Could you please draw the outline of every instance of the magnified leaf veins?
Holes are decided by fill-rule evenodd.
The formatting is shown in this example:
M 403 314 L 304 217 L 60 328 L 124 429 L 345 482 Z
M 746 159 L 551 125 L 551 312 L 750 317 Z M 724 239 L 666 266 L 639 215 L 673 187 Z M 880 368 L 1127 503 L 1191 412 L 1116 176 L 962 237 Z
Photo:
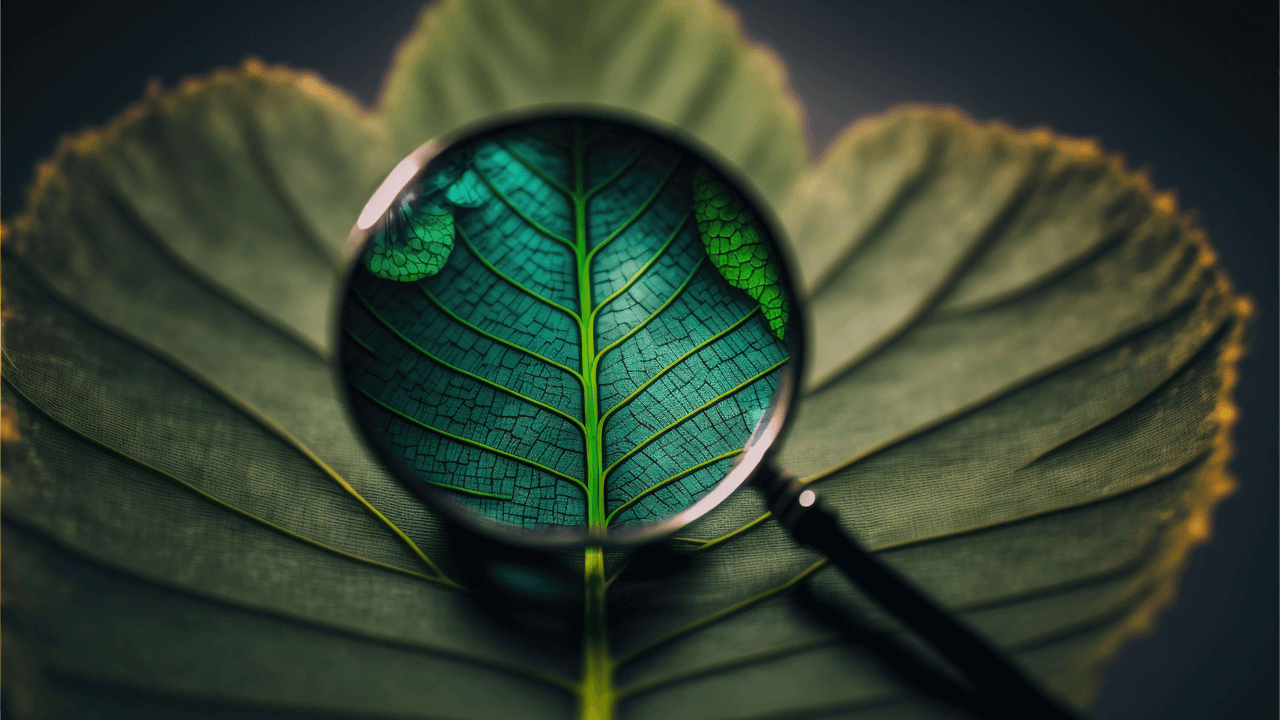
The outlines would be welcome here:
M 364 265 L 375 276 L 393 281 L 413 282 L 436 274 L 447 261 L 454 246 L 455 229 L 453 214 L 448 207 L 463 208 L 477 206 L 483 200 L 477 192 L 478 179 L 470 165 L 471 155 L 465 151 L 453 154 L 409 192 L 403 194 L 388 210 L 384 226 L 370 241 L 364 255 Z
M 783 341 L 786 306 L 772 250 L 742 199 L 687 152 L 639 131 L 610 123 L 566 120 L 532 123 L 475 140 L 440 157 L 424 180 L 409 188 L 366 252 L 366 267 L 353 280 L 345 309 L 343 354 L 359 415 L 395 461 L 405 464 L 420 482 L 455 491 L 459 501 L 488 517 L 517 526 L 610 526 L 664 519 L 690 506 L 728 472 L 769 404 L 788 352 Z
M 778 265 L 768 244 L 762 240 L 752 212 L 744 203 L 740 196 L 705 168 L 700 168 L 694 175 L 694 205 L 698 228 L 712 263 L 733 286 L 743 290 L 758 301 L 771 329 L 779 338 L 783 338 L 789 310 L 787 296 L 781 285 Z
M 1087 710 L 1109 656 L 1171 601 L 1190 550 L 1211 535 L 1213 506 L 1231 490 L 1232 394 L 1252 306 L 1236 294 L 1202 233 L 1172 199 L 1091 142 L 975 122 L 953 111 L 916 107 L 858 121 L 808 169 L 801 113 L 776 57 L 743 37 L 734 12 L 715 1 L 529 3 L 504 0 L 444 0 L 432 4 L 397 52 L 375 113 L 316 76 L 253 62 L 150 95 L 110 124 L 67 141 L 37 174 L 24 211 L 4 217 L 0 439 L 3 443 L 3 709 L 6 718 L 387 718 L 644 720 L 929 719 L 954 716 L 920 696 L 861 641 L 901 637 L 901 629 L 771 520 L 760 494 L 740 491 L 677 536 L 630 557 L 590 548 L 561 556 L 559 596 L 501 595 L 476 580 L 499 551 L 456 538 L 361 439 L 333 365 L 338 354 L 360 369 L 358 399 L 422 482 L 448 483 L 473 508 L 516 524 L 636 523 L 686 504 L 737 445 L 699 422 L 726 413 L 713 427 L 734 434 L 749 425 L 781 353 L 769 277 L 731 196 L 671 148 L 593 126 L 547 124 L 488 138 L 441 164 L 393 208 L 393 230 L 362 259 L 337 349 L 331 316 L 352 222 L 394 163 L 420 143 L 492 114 L 548 103 L 599 103 L 643 113 L 708 142 L 767 195 L 786 225 L 808 332 L 807 376 L 777 462 L 813 486 L 871 550 L 1005 651 L 1059 697 Z M 547 575 L 508 565 L 505 586 L 552 587 Z

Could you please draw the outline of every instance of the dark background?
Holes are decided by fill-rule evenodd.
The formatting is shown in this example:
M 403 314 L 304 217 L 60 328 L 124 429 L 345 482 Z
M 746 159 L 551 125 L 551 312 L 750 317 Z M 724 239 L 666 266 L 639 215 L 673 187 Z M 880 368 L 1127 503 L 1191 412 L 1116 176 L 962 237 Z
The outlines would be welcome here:
M 1236 430 L 1239 491 L 1215 513 L 1213 542 L 1195 551 L 1176 603 L 1162 614 L 1154 633 L 1129 643 L 1109 666 L 1097 710 L 1097 718 L 1277 718 L 1277 247 L 1278 18 L 1276 2 L 1198 3 L 1149 2 L 992 3 L 963 7 L 958 3 L 896 0 L 876 3 L 752 0 L 737 3 L 748 34 L 778 50 L 807 109 L 809 134 L 815 158 L 850 120 L 904 102 L 953 103 L 980 120 L 1000 118 L 1015 126 L 1047 125 L 1064 134 L 1099 137 L 1107 149 L 1123 151 L 1132 167 L 1150 167 L 1156 187 L 1176 189 L 1183 207 L 1196 209 L 1238 288 L 1253 297 L 1258 309 L 1253 341 L 1237 394 L 1243 417 Z M 372 105 L 394 48 L 417 17 L 419 3 L 370 0 L 248 3 L 120 2 L 106 3 L 5 1 L 0 11 L 0 209 L 7 218 L 21 208 L 34 163 L 50 154 L 59 135 L 103 123 L 139 97 L 153 76 L 169 87 L 185 76 L 237 64 L 247 54 L 318 71 Z

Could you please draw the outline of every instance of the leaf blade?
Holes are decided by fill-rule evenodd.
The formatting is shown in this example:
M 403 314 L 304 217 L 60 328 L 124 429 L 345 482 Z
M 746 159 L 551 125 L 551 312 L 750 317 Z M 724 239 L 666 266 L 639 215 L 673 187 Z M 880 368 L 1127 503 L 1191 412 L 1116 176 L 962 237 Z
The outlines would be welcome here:
M 698 136 L 732 161 L 771 198 L 781 198 L 807 161 L 801 113 L 779 61 L 767 49 L 745 43 L 735 14 L 719 2 L 588 4 L 571 10 L 553 5 L 527 6 L 514 2 L 446 2 L 424 11 L 413 34 L 398 50 L 378 105 L 406 153 L 421 142 L 491 114 L 557 103 L 601 105 L 639 113 Z M 489 48 L 501 44 L 502 52 L 478 53 L 475 48 Z M 528 17 L 527 22 L 511 22 L 516 17 Z
M 1199 233 L 1161 196 L 1094 149 L 1045 135 L 1009 138 L 945 112 L 923 119 L 917 113 L 871 121 L 801 185 L 786 213 L 814 286 L 838 287 L 840 274 L 877 258 L 874 245 L 931 238 L 926 221 L 950 222 L 949 214 L 908 207 L 942 171 L 1004 178 L 983 206 L 927 281 L 874 312 L 877 331 L 847 347 L 819 346 L 829 378 L 806 399 L 783 455 L 834 497 L 877 552 L 1022 659 L 1063 696 L 1085 704 L 1102 657 L 1168 602 L 1189 549 L 1206 537 L 1212 505 L 1229 490 L 1230 394 L 1248 312 L 1208 255 Z M 130 687 L 152 676 L 177 708 L 216 692 L 235 707 L 343 712 L 363 707 L 412 712 L 460 687 L 498 707 L 551 716 L 572 713 L 571 682 L 513 684 L 510 677 L 343 651 L 353 681 L 332 689 L 289 685 L 284 698 L 214 662 L 200 676 L 179 677 L 170 670 L 192 666 L 192 655 L 160 654 L 151 666 L 136 651 L 139 636 L 189 637 L 167 617 L 141 618 L 115 599 L 102 605 L 127 631 L 97 630 L 67 602 L 72 587 L 105 588 L 86 564 L 68 564 L 13 535 L 18 526 L 36 530 L 93 561 L 212 601 L 201 608 L 239 603 L 343 632 L 395 637 L 495 665 L 524 660 L 568 677 L 578 672 L 577 649 L 530 641 L 484 624 L 453 592 L 298 544 L 267 528 L 245 528 L 86 447 L 24 407 L 5 458 L 6 583 L 22 593 L 12 608 L 37 620 L 22 630 L 57 689 L 109 667 L 109 680 Z M 42 303 L 22 298 L 21 263 L 101 323 L 161 350 L 231 406 L 245 405 L 298 441 L 273 434 L 282 469 L 325 479 L 298 444 L 345 479 L 431 557 L 444 557 L 436 518 L 369 462 L 348 427 L 314 420 L 342 415 L 302 316 L 288 315 L 218 267 L 254 260 L 235 248 L 205 269 L 199 230 L 167 245 L 165 224 L 197 217 L 139 202 L 145 182 L 114 189 L 110 142 L 138 139 L 136 128 L 64 150 L 26 213 L 5 231 L 6 257 L 6 375 L 45 393 L 38 398 L 76 423 L 79 397 L 49 358 L 90 333 L 62 315 L 36 322 Z M 630 691 L 618 714 L 638 718 L 819 711 L 929 715 L 855 648 L 839 642 L 783 592 L 636 658 L 605 684 Z M 673 582 L 655 582 L 634 565 L 607 581 L 615 626 L 591 625 L 588 641 L 622 656 L 783 583 L 815 562 L 771 524 L 758 497 L 735 496 L 678 545 L 695 551 Z M 334 197 L 364 199 L 368 190 L 324 185 L 323 177 L 360 175 L 299 170 L 257 178 L 271 227 L 289 228 L 288 250 L 318 275 L 350 222 Z M 334 108 L 257 79 L 256 122 L 298 129 Z M 372 548 L 410 566 L 417 561 L 355 503 L 351 531 L 334 535 L 349 547 Z M 301 140 L 249 133 L 237 140 L 246 166 L 327 161 L 292 156 Z M 146 127 L 181 134 L 203 92 L 195 86 L 181 101 L 148 105 Z M 810 579 L 812 593 L 875 623 L 885 622 L 832 573 Z M 82 349 L 68 355 L 91 381 L 146 360 Z M 301 647 L 299 636 L 258 626 L 254 658 Z M 661 63 L 676 56 L 641 33 L 624 51 Z M 1037 395 L 1062 410 L 1045 433 L 1028 430 Z M 149 463 L 169 468 L 199 443 L 149 447 Z M 550 287 L 529 285 L 520 295 L 571 322 Z M 621 26 L 643 10 L 623 5 L 600 16 L 605 27 Z M 151 407 L 96 413 L 164 425 Z M 981 154 L 999 146 L 1016 148 L 1018 173 Z M 596 284 L 615 293 L 631 274 L 602 272 Z M 570 415 L 583 399 L 568 392 L 546 404 Z M 348 117 L 343 142 L 377 144 Z M 223 658 L 205 635 L 176 645 Z M 947 484 L 958 444 L 977 450 Z M 68 654 L 50 655 L 49 629 L 60 625 Z M 804 676 L 803 695 L 780 690 L 776 677 Z M 984 500 L 950 512 L 962 484 Z M 305 224 L 337 228 L 322 244 L 308 239 Z M 616 321 L 601 330 L 621 345 L 629 327 Z M 106 424 L 114 442 L 130 443 L 129 426 Z M 486 710 L 464 700 L 449 706 L 461 717 Z M 893 225 L 914 212 L 918 238 Z M 492 87 L 502 76 L 465 60 Z M 239 621 L 216 628 L 230 638 L 249 626 Z M 378 697 L 358 694 L 361 681 L 375 682 Z M 981 473 L 977 456 L 992 458 L 996 473 Z M 696 103 L 669 108 L 696 120 Z M 334 655 L 322 643 L 300 657 Z M 235 108 L 219 85 L 215 106 Z M 514 39 L 512 55 L 536 51 Z M 19 401 L 6 390 L 6 418 Z M 249 419 L 223 410 L 229 426 Z M 179 157 L 203 157 L 196 142 Z M 223 454 L 236 442 L 205 443 Z M 127 715 L 138 703 L 110 704 Z M 156 514 L 151 499 L 176 512 Z
M 455 221 L 466 248 L 434 278 L 415 287 L 359 274 L 342 324 L 361 343 L 347 354 L 350 385 L 372 404 L 356 403 L 387 451 L 424 483 L 461 491 L 470 505 L 502 523 L 602 527 L 674 513 L 705 493 L 724 474 L 769 401 L 786 354 L 777 339 L 758 332 L 755 309 L 733 318 L 745 300 L 714 273 L 698 273 L 705 255 L 690 222 L 697 200 L 690 178 L 693 171 L 682 151 L 613 123 L 544 121 L 479 138 L 452 153 L 475 159 L 474 169 L 487 191 L 474 207 L 456 211 Z M 563 391 L 544 401 L 532 382 L 516 389 L 498 381 L 502 366 L 471 361 L 472 371 L 439 359 L 445 350 L 483 353 L 490 342 L 548 364 L 579 381 L 584 394 L 578 412 L 559 404 Z M 579 432 L 569 435 L 538 416 L 539 408 L 570 422 Z M 564 497 L 550 479 L 575 484 L 585 497 L 585 517 L 581 500 Z M 615 379 L 640 383 L 620 399 Z M 389 343 L 374 331 L 387 328 L 398 342 Z M 463 328 L 477 336 L 481 345 L 461 338 Z M 492 397 L 486 388 L 507 395 L 515 404 Z M 445 168 L 458 164 L 450 154 L 439 159 Z M 425 194 L 413 188 L 406 198 Z

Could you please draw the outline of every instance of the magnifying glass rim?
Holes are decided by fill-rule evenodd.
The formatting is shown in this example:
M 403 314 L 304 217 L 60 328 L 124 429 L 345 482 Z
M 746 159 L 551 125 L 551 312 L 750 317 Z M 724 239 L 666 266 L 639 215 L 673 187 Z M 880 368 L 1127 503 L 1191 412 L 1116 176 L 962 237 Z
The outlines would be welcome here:
M 623 547 L 650 543 L 667 537 L 707 514 L 744 485 L 768 462 L 781 438 L 794 405 L 805 369 L 806 347 L 805 318 L 795 284 L 787 238 L 775 213 L 752 182 L 719 153 L 682 129 L 633 112 L 590 105 L 555 104 L 499 113 L 463 126 L 424 143 L 399 162 L 374 193 L 349 234 L 344 255 L 331 329 L 334 340 L 334 372 L 349 415 L 360 429 L 362 439 L 399 482 L 450 519 L 478 533 L 513 545 L 542 548 L 569 548 L 590 546 Z M 354 394 L 347 379 L 341 351 L 345 340 L 342 320 L 347 308 L 346 298 L 365 247 L 385 221 L 386 211 L 441 153 L 463 141 L 473 140 L 519 124 L 557 120 L 585 120 L 633 127 L 687 151 L 732 183 L 753 210 L 756 218 L 770 236 L 791 303 L 790 317 L 786 326 L 789 359 L 781 368 L 781 380 L 736 465 L 704 496 L 685 509 L 661 521 L 594 530 L 583 525 L 524 528 L 494 520 L 461 505 L 448 491 L 437 489 L 417 477 L 403 460 L 370 436 L 355 409 Z M 378 220 L 361 227 L 375 212 Z

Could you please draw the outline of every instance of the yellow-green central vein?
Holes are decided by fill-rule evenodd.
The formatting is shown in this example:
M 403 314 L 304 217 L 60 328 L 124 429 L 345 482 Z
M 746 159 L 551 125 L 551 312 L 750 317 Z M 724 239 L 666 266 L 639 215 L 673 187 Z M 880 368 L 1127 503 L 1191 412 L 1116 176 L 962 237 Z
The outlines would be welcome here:
M 499 343 L 569 372 L 580 380 L 583 390 L 583 432 L 585 443 L 585 482 L 575 481 L 587 495 L 587 525 L 589 532 L 601 532 L 619 515 L 656 492 L 689 475 L 740 454 L 743 449 L 735 449 L 695 464 L 641 491 L 608 513 L 604 486 L 611 471 L 678 426 L 775 371 L 787 360 L 779 361 L 697 407 L 645 439 L 604 468 L 604 428 L 609 419 L 682 362 L 744 325 L 759 312 L 756 307 L 727 327 L 700 342 L 649 377 L 641 385 L 602 415 L 598 372 L 605 355 L 637 335 L 683 295 L 707 259 L 701 256 L 673 292 L 655 309 L 603 349 L 596 348 L 595 325 L 605 306 L 642 281 L 688 226 L 692 211 L 684 215 L 659 247 L 625 283 L 596 304 L 592 279 L 592 260 L 626 232 L 659 200 L 680 168 L 680 160 L 674 161 L 632 214 L 592 247 L 587 224 L 588 204 L 595 195 L 623 176 L 643 154 L 643 146 L 637 148 L 601 182 L 588 189 L 586 185 L 586 155 L 588 142 L 579 123 L 573 128 L 571 140 L 561 145 L 571 157 L 572 178 L 567 183 L 560 181 L 505 142 L 498 142 L 504 151 L 533 175 L 569 200 L 573 214 L 573 238 L 562 237 L 531 218 L 477 166 L 474 170 L 496 198 L 533 230 L 573 251 L 577 280 L 577 308 L 570 309 L 539 295 L 499 271 L 476 248 L 464 231 L 459 233 L 462 243 L 485 267 L 516 289 L 573 317 L 578 326 L 581 350 L 576 370 L 475 327 L 443 306 L 424 286 L 419 286 L 435 306 L 458 322 Z M 577 686 L 581 718 L 595 720 L 611 719 L 618 694 L 613 682 L 615 667 L 647 649 L 641 648 L 617 660 L 611 655 L 606 620 L 606 592 L 612 579 L 605 575 L 603 549 L 595 545 L 584 551 L 584 634 L 581 678 Z M 781 587 L 697 622 L 697 628 L 785 589 Z M 486 447 L 562 478 L 570 477 L 533 462 Z M 509 394 L 568 417 L 563 413 L 509 390 Z M 817 565 L 785 587 L 817 570 Z M 664 636 L 656 644 L 674 639 Z M 676 633 L 697 629 L 689 626 Z

